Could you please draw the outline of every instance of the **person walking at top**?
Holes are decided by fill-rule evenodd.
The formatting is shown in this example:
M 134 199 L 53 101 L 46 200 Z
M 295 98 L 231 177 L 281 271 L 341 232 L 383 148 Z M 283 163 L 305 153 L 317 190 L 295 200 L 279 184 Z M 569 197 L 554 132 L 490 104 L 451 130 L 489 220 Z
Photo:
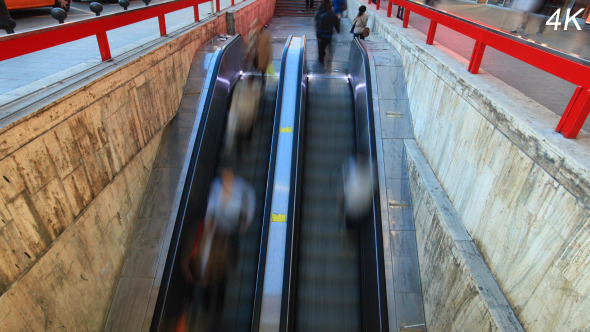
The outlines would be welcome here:
M 333 30 L 335 29 L 339 34 L 340 30 L 340 22 L 333 10 L 330 0 L 322 0 L 322 1 L 315 16 L 316 33 L 318 44 L 319 61 L 322 66 L 324 66 L 324 61 L 326 54 L 326 49 L 330 47 L 330 55 L 331 57 L 333 52 L 332 47 Z
M 366 12 L 366 6 L 363 5 L 359 7 L 359 10 L 357 15 L 353 21 L 353 27 L 354 25 L 353 32 L 354 38 L 359 38 L 364 40 L 363 32 L 367 26 L 368 21 L 369 17 L 365 12 Z
M 516 0 L 511 8 L 521 11 L 522 13 L 521 19 L 519 25 L 509 32 L 516 33 L 520 32 L 525 35 L 527 34 L 526 29 L 532 12 L 534 12 L 540 8 L 543 4 L 541 0 Z M 539 35 L 543 32 L 545 28 L 545 21 L 541 19 L 541 23 L 537 32 Z
M 337 15 L 338 19 L 341 19 L 345 10 L 347 10 L 347 5 L 346 0 L 333 0 L 333 10 L 336 15 Z

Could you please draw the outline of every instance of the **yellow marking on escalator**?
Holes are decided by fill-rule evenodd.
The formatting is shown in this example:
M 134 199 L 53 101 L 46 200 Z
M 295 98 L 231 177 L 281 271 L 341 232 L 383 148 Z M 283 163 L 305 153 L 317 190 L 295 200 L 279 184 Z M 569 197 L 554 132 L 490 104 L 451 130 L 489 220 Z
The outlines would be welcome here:
M 271 222 L 286 222 L 286 214 L 274 214 L 274 212 L 271 216 Z
M 280 133 L 293 133 L 293 126 L 289 127 L 284 127 L 280 128 Z

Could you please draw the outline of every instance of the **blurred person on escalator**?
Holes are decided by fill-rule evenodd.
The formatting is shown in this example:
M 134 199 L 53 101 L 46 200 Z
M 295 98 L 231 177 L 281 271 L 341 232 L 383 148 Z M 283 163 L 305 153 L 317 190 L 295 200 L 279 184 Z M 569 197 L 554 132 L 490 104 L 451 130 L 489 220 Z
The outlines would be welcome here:
M 213 180 L 209 193 L 205 217 L 199 228 L 191 254 L 186 266 L 187 278 L 194 283 L 191 314 L 189 326 L 194 327 L 200 310 L 207 313 L 208 323 L 212 331 L 219 323 L 223 314 L 227 276 L 230 266 L 236 266 L 239 256 L 239 242 L 241 234 L 245 233 L 252 221 L 255 207 L 255 191 L 251 185 L 228 168 L 222 170 L 221 176 Z
M 246 54 L 244 67 L 249 73 L 236 82 L 232 95 L 225 139 L 225 153 L 229 154 L 233 151 L 234 145 L 237 145 L 238 157 L 241 157 L 246 145 L 250 142 L 253 128 L 258 112 L 260 101 L 263 97 L 265 83 L 266 73 L 273 70 L 271 60 L 272 53 L 271 42 L 271 35 L 263 26 L 260 20 L 256 18 L 249 27 L 250 29 L 246 42 Z
M 246 69 L 249 71 L 254 71 L 260 73 L 263 79 L 270 64 L 272 53 L 271 43 L 272 37 L 270 33 L 266 28 L 265 30 L 262 23 L 257 17 L 249 27 L 249 31 L 246 42 Z
M 355 157 L 350 157 L 343 163 L 342 170 L 342 187 L 339 196 L 339 205 L 342 216 L 345 221 L 347 229 L 355 229 L 361 222 L 369 217 L 372 209 L 374 185 L 372 165 L 368 157 L 358 153 Z
M 316 34 L 318 42 L 318 47 L 319 59 L 320 64 L 326 68 L 324 61 L 326 57 L 326 53 L 329 52 L 328 67 L 333 57 L 333 46 L 332 42 L 333 36 L 333 31 L 336 30 L 339 34 L 340 30 L 340 22 L 336 14 L 334 12 L 330 0 L 322 0 L 322 1 L 315 16 L 315 20 Z

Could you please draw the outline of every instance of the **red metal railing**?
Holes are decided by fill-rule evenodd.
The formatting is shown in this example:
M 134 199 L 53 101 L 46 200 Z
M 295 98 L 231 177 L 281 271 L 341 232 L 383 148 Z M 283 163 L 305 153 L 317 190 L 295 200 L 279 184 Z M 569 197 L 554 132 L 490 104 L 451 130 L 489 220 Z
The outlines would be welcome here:
M 477 74 L 487 45 L 491 46 L 497 50 L 570 82 L 578 86 L 563 115 L 556 129 L 557 132 L 561 132 L 566 138 L 576 138 L 590 112 L 590 62 L 580 58 L 562 53 L 521 39 L 489 26 L 444 12 L 439 11 L 423 4 L 405 0 L 388 0 L 387 17 L 391 17 L 392 8 L 394 4 L 404 8 L 404 13 L 402 27 L 408 28 L 410 13 L 414 12 L 431 20 L 426 40 L 427 45 L 433 44 L 438 23 L 476 40 L 469 64 L 468 71 L 473 74 Z M 379 0 L 377 0 L 377 9 L 379 9 Z
M 194 16 L 195 22 L 199 20 L 198 4 L 210 2 L 213 0 L 177 0 L 158 4 L 100 17 L 96 17 L 81 21 L 65 23 L 54 27 L 46 28 L 24 33 L 5 36 L 0 38 L 0 61 L 16 57 L 63 44 L 80 39 L 96 35 L 102 60 L 105 61 L 111 58 L 110 48 L 106 32 L 118 28 L 152 18 L 158 17 L 161 37 L 167 34 L 164 14 L 190 7 L 194 7 Z M 216 0 L 217 11 L 221 10 L 219 0 Z

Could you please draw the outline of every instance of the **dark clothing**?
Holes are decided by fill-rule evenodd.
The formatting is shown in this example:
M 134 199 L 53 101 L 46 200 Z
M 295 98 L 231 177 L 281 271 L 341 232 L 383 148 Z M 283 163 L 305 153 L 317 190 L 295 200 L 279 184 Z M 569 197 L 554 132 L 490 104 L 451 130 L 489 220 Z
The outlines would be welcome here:
M 314 0 L 306 0 L 306 8 L 313 9 L 314 5 Z
M 315 16 L 316 29 L 316 33 L 318 41 L 319 62 L 323 64 L 326 52 L 326 48 L 330 46 L 331 44 L 333 32 L 334 28 L 338 32 L 340 32 L 340 22 L 337 16 L 333 12 L 331 7 L 327 7 L 320 6 Z
M 362 35 L 364 34 L 353 34 L 353 38 L 361 38 L 359 39 L 363 40 L 366 38 Z
M 346 0 L 334 0 L 333 3 L 333 10 L 335 14 L 342 14 L 343 11 L 347 9 L 347 7 Z
M 333 31 L 335 28 L 337 32 L 340 32 L 340 23 L 337 16 L 334 13 L 331 8 L 320 7 L 316 13 L 315 17 L 316 27 L 316 31 L 318 38 L 332 38 Z

